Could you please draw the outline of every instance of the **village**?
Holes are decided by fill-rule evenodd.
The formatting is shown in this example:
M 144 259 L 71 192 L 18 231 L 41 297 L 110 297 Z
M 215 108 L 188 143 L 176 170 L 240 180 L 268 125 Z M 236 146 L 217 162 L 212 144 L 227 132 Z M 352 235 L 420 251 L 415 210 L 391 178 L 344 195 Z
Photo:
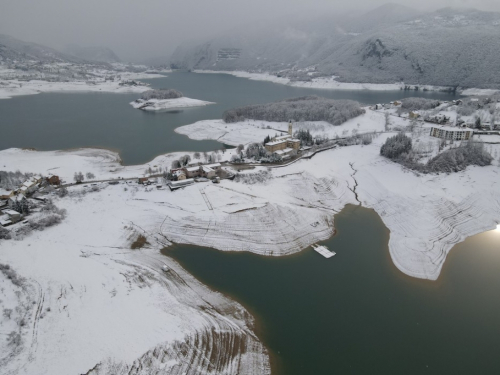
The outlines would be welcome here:
M 294 132 L 294 122 L 290 120 L 286 128 L 282 128 L 273 137 L 267 136 L 263 142 L 248 143 L 229 150 L 225 155 L 219 154 L 205 155 L 205 163 L 198 160 L 194 161 L 187 155 L 172 162 L 171 169 L 150 169 L 140 177 L 116 177 L 112 179 L 96 179 L 93 174 L 88 174 L 85 183 L 83 173 L 75 173 L 74 182 L 63 181 L 59 176 L 50 174 L 45 177 L 38 175 L 31 175 L 15 188 L 10 191 L 0 191 L 0 225 L 3 230 L 17 231 L 24 226 L 32 225 L 29 216 L 44 209 L 51 201 L 51 196 L 67 194 L 67 188 L 80 185 L 84 191 L 98 191 L 106 185 L 115 185 L 119 184 L 144 186 L 146 190 L 153 188 L 157 190 L 167 189 L 174 191 L 198 183 L 210 183 L 218 184 L 223 180 L 234 180 L 240 171 L 263 166 L 268 168 L 283 167 L 304 158 L 310 158 L 319 152 L 336 147 L 371 143 L 371 139 L 383 131 L 379 130 L 368 133 L 358 126 L 349 133 L 343 130 L 341 137 L 323 136 L 304 130 L 304 124 L 297 124 L 299 129 Z M 434 107 L 424 110 L 402 110 L 403 101 L 396 101 L 385 104 L 377 104 L 366 108 L 374 113 L 379 112 L 385 116 L 386 131 L 409 130 L 418 127 L 421 134 L 441 140 L 440 150 L 447 144 L 474 139 L 487 144 L 498 144 L 500 137 L 500 118 L 495 117 L 496 112 L 489 117 L 485 115 L 479 116 L 477 110 L 473 116 L 461 116 L 457 108 L 466 100 L 476 108 L 482 108 L 479 99 L 470 98 L 450 101 L 436 102 Z M 364 139 L 371 134 L 368 140 Z

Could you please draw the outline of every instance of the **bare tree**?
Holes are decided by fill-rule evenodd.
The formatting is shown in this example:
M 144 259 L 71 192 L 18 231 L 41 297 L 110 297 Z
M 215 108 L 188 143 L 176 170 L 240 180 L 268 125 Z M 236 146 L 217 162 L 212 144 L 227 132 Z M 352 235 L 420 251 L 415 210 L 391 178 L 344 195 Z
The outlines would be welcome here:
M 75 172 L 74 177 L 74 181 L 77 183 L 82 183 L 84 179 L 84 176 L 82 172 Z
M 390 123 L 390 116 L 388 112 L 385 112 L 385 131 L 389 131 Z

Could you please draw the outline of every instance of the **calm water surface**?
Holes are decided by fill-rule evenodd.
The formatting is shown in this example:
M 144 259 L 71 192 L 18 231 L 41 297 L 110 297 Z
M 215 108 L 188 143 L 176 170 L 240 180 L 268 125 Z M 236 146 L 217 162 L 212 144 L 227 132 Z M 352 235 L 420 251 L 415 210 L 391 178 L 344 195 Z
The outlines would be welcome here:
M 125 165 L 146 163 L 158 155 L 176 151 L 210 151 L 220 148 L 221 144 L 214 141 L 193 141 L 173 131 L 177 127 L 206 119 L 220 119 L 225 110 L 239 106 L 266 102 L 305 95 L 317 95 L 338 99 L 352 99 L 368 104 L 387 102 L 409 96 L 420 96 L 449 100 L 455 97 L 451 94 L 395 91 L 387 92 L 363 91 L 337 91 L 297 88 L 260 81 L 252 81 L 223 74 L 200 74 L 175 72 L 164 78 L 146 80 L 154 88 L 174 88 L 183 92 L 185 96 L 218 103 L 209 106 L 164 113 L 151 113 L 133 109 L 128 103 L 138 98 L 141 94 L 89 93 L 53 93 L 16 97 L 6 100 L 0 100 L 0 150 L 11 147 L 34 148 L 41 150 L 52 150 L 82 147 L 103 147 L 118 151 Z
M 470 238 L 452 250 L 438 281 L 434 282 L 407 277 L 397 270 L 390 259 L 387 248 L 389 233 L 376 213 L 360 207 L 349 206 L 336 217 L 337 235 L 323 243 L 338 253 L 334 258 L 326 259 L 310 249 L 288 257 L 270 258 L 247 253 L 226 253 L 211 249 L 188 246 L 176 246 L 165 251 L 202 282 L 242 303 L 257 319 L 257 334 L 272 354 L 273 375 L 318 374 L 500 374 L 500 232 L 489 232 Z

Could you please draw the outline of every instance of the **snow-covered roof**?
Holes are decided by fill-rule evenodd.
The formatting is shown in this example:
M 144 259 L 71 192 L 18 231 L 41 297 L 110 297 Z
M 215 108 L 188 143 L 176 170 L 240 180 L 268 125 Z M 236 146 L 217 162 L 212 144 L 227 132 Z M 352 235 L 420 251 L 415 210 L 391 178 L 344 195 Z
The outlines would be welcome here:
M 283 135 L 285 136 L 280 136 L 275 138 L 275 141 L 284 140 L 289 139 L 287 138 L 291 138 L 291 136 L 289 135 Z
M 285 155 L 293 151 L 293 149 L 291 148 L 286 148 L 282 150 L 278 150 L 274 152 L 276 154 L 280 156 L 283 155 Z
M 202 166 L 203 171 L 206 173 L 212 172 L 215 171 L 211 168 L 207 166 Z
M 192 178 L 188 179 L 187 179 L 179 181 L 171 181 L 168 183 L 172 186 L 180 186 L 189 184 L 194 182 L 194 179 L 190 179 Z
M 10 216 L 15 215 L 20 215 L 20 213 L 14 210 L 8 209 L 3 211 L 5 212 L 3 213 L 5 213 Z
M 18 202 L 24 200 L 22 199 L 26 199 L 26 197 L 24 195 L 20 194 L 16 195 L 15 195 L 9 198 L 11 200 L 14 202 Z
M 12 221 L 8 219 L 0 219 L 0 225 L 4 226 L 12 224 Z
M 265 145 L 267 145 L 271 146 L 281 144 L 286 142 L 286 140 L 282 140 L 280 141 L 275 141 L 269 142 Z
M 473 131 L 473 129 L 460 127 L 450 126 L 441 126 L 437 125 L 439 126 L 431 126 L 431 128 L 435 128 L 447 131 Z
M 219 163 L 212 163 L 214 164 L 209 164 L 205 166 L 207 167 L 216 169 L 214 168 L 217 168 L 221 167 L 221 164 Z
M 199 170 L 199 166 L 197 167 L 189 167 L 185 168 L 186 170 L 186 171 L 190 172 L 194 172 Z

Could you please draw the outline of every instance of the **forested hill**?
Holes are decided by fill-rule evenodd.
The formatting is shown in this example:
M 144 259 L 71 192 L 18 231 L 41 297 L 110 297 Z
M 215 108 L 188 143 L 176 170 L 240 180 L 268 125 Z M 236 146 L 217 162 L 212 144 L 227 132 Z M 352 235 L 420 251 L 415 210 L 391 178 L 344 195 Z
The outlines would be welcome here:
M 181 45 L 171 57 L 172 67 L 187 69 L 228 70 L 240 70 L 271 73 L 297 80 L 309 80 L 317 76 L 338 76 L 340 81 L 349 82 L 389 83 L 403 81 L 409 84 L 422 84 L 466 87 L 499 88 L 500 82 L 500 13 L 447 8 L 429 13 L 420 13 L 413 9 L 393 4 L 388 4 L 365 14 L 339 18 L 325 17 L 307 21 L 278 23 L 241 28 L 195 46 Z

